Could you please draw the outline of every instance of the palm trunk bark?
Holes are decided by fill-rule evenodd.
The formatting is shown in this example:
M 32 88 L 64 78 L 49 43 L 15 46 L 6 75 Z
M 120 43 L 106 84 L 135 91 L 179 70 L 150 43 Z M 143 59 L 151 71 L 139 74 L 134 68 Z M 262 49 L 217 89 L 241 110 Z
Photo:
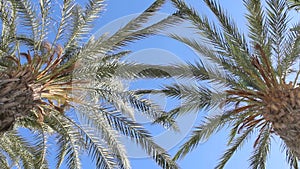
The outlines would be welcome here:
M 290 149 L 299 160 L 300 158 L 300 88 L 298 87 L 296 88 L 291 88 L 287 90 L 278 90 L 270 93 L 271 100 L 268 101 L 264 115 L 265 119 L 271 122 L 275 133 L 280 136 L 280 137 Z
M 0 74 L 0 133 L 4 132 L 12 128 L 16 118 L 24 116 L 34 107 L 34 103 L 37 98 L 35 91 L 34 79 L 31 69 L 26 68 L 20 71 L 13 71 L 8 73 L 4 73 Z
M 288 122 L 286 118 L 283 119 L 281 126 L 276 128 L 275 131 L 285 143 L 298 159 L 300 159 L 300 120 L 300 116 L 298 115 L 297 119 L 298 119 L 296 123 L 296 120 L 289 121 Z M 295 117 L 292 118 L 296 119 Z M 283 124 L 284 123 L 286 124 Z

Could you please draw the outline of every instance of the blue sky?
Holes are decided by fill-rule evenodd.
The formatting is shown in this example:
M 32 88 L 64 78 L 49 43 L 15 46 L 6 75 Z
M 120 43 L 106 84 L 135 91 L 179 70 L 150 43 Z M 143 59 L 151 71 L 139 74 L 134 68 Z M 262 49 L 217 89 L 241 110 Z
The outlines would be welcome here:
M 143 40 L 142 40 L 130 45 L 129 48 L 134 51 L 134 59 L 141 54 L 140 61 L 147 57 L 144 62 L 153 61 L 157 63 L 167 63 L 169 60 L 167 55 L 174 55 L 180 62 L 189 60 L 192 61 L 198 58 L 187 46 L 163 36 L 156 36 Z M 214 168 L 222 154 L 226 149 L 227 130 L 223 130 L 215 135 L 208 141 L 199 145 L 199 146 L 182 160 L 178 161 L 182 169 L 210 169 Z M 100 29 L 109 24 L 113 21 L 125 16 L 141 12 L 149 6 L 154 0 L 109 0 L 107 3 L 106 11 L 97 22 L 96 27 Z M 242 4 L 242 0 L 222 0 L 222 4 L 228 12 L 237 22 L 237 24 L 242 31 L 246 31 L 245 21 L 244 16 L 245 10 Z M 243 148 L 236 154 L 233 157 L 226 166 L 225 169 L 248 168 L 248 159 L 252 150 L 253 144 L 253 140 L 249 140 L 249 144 L 245 144 Z M 285 158 L 280 152 L 280 141 L 275 137 L 272 145 L 271 154 L 269 157 L 267 168 L 277 169 L 288 168 L 285 162 Z M 159 168 L 152 159 L 144 158 L 131 158 L 132 169 L 152 169 Z M 200 0 L 187 0 L 187 2 L 191 4 L 201 13 L 211 15 Z M 162 10 L 162 13 L 169 13 L 175 9 L 170 4 L 166 4 Z M 187 139 L 181 139 L 181 142 L 172 148 L 170 148 L 170 152 L 173 156 L 178 149 L 178 147 Z M 145 86 L 142 81 L 140 85 L 137 83 L 135 87 L 153 87 L 153 84 L 158 87 L 160 82 L 156 82 Z M 194 116 L 195 121 L 192 125 L 198 125 L 202 117 L 201 113 L 198 118 Z M 91 168 L 89 162 L 83 162 L 83 168 Z M 136 149 L 130 147 L 128 154 L 135 154 Z M 146 56 L 145 51 L 149 54 L 148 50 L 152 51 L 155 56 Z M 165 143 L 171 142 L 167 137 Z M 167 107 L 173 106 L 166 103 Z M 202 112 L 203 116 L 208 113 Z M 158 53 L 153 52 L 154 51 L 158 51 Z

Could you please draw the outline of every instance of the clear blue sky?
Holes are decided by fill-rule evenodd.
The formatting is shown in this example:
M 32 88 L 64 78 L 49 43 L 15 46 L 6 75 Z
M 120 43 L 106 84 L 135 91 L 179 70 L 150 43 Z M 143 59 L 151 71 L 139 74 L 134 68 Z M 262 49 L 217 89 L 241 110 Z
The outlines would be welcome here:
M 199 146 L 182 160 L 178 161 L 182 169 L 212 169 L 217 163 L 219 158 L 226 149 L 226 143 L 227 135 L 226 130 L 223 130 L 215 135 L 208 141 Z M 179 60 L 194 60 L 198 57 L 192 53 L 187 47 L 175 41 L 162 36 L 156 36 L 143 40 L 142 40 L 130 45 L 129 49 L 136 51 L 135 56 L 139 54 L 143 54 L 142 52 L 148 49 L 153 49 L 164 50 L 166 55 L 171 53 L 179 57 Z M 99 20 L 96 26 L 100 28 L 112 22 L 112 21 L 128 15 L 141 12 L 149 6 L 154 0 L 109 0 L 107 3 L 106 11 Z M 249 140 L 249 144 L 245 144 L 243 148 L 236 154 L 234 156 L 225 167 L 227 169 L 241 169 L 248 168 L 248 159 L 252 150 L 253 140 Z M 244 15 L 245 11 L 242 4 L 242 0 L 222 0 L 222 4 L 235 19 L 241 30 L 246 31 Z M 275 141 L 272 142 L 271 156 L 269 158 L 267 168 L 274 169 L 281 169 L 288 168 L 285 162 L 285 158 L 280 152 L 279 141 L 275 137 Z M 142 158 L 131 158 L 132 169 L 152 169 L 159 168 L 152 159 Z M 193 5 L 201 13 L 209 14 L 208 10 L 204 6 L 200 0 L 187 0 L 187 2 Z M 164 56 L 147 56 L 158 62 L 166 63 Z M 169 13 L 175 9 L 170 4 L 166 4 L 162 10 L 162 12 Z M 185 140 L 183 138 L 180 143 L 170 149 L 170 153 L 173 154 L 178 150 L 178 146 Z M 91 168 L 88 162 L 83 162 L 83 168 Z M 201 115 L 193 124 L 197 125 L 201 119 Z M 129 149 L 129 154 L 134 154 L 135 149 Z M 141 84 L 137 84 L 137 86 L 144 86 Z M 171 141 L 166 138 L 166 142 Z M 152 87 L 150 85 L 145 87 Z

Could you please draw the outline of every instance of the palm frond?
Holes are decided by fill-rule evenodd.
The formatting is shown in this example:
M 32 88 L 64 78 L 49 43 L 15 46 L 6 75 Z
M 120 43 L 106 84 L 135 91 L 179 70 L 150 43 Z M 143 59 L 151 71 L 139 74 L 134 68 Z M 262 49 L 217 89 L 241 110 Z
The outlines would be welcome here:
M 182 79 L 187 78 L 194 78 L 201 79 L 205 80 L 209 78 L 210 74 L 204 67 L 199 64 L 191 64 L 187 65 L 183 64 L 165 65 L 151 65 L 133 62 L 123 62 L 113 59 L 115 58 L 119 59 L 125 55 L 129 53 L 128 51 L 118 53 L 109 55 L 103 60 L 102 58 L 99 62 L 89 64 L 83 67 L 77 68 L 75 71 L 77 76 L 91 76 L 96 75 L 102 78 L 106 78 L 115 77 L 128 80 L 135 79 L 142 79 L 161 78 L 165 79 L 166 78 L 174 78 L 174 77 Z M 111 60 L 113 61 L 109 61 L 109 63 L 107 59 Z M 214 76 L 213 74 L 210 76 Z
M 270 41 L 271 40 L 273 45 L 272 47 L 275 54 L 275 58 L 274 58 L 277 62 L 277 69 L 280 77 L 281 75 L 282 77 L 283 71 L 281 67 L 282 57 L 285 51 L 284 50 L 284 46 L 286 42 L 287 32 L 288 27 L 287 23 L 289 20 L 287 14 L 288 14 L 288 10 L 286 8 L 286 1 L 281 0 L 277 0 L 275 1 L 267 1 L 268 7 L 269 5 L 268 14 L 268 24 L 271 26 L 268 30 L 271 35 Z
M 247 43 L 243 39 L 243 35 L 230 35 L 236 37 L 242 37 L 238 40 L 233 40 L 226 34 L 229 32 L 234 32 L 238 31 L 233 29 L 235 28 L 230 28 L 230 30 L 225 30 L 224 33 L 217 28 L 219 27 L 214 24 L 210 22 L 208 18 L 204 16 L 200 16 L 192 7 L 188 7 L 184 2 L 180 1 L 174 0 L 175 5 L 177 6 L 186 17 L 188 19 L 194 24 L 198 31 L 200 31 L 201 38 L 204 38 L 204 42 L 208 41 L 208 43 L 214 47 L 213 51 L 217 53 L 215 54 L 211 52 L 204 51 L 207 47 L 197 44 L 195 42 L 185 38 L 173 36 L 175 38 L 181 41 L 185 42 L 197 51 L 197 46 L 202 47 L 198 49 L 201 54 L 205 55 L 217 63 L 223 64 L 224 68 L 234 74 L 240 77 L 245 83 L 253 86 L 251 87 L 258 88 L 258 87 L 254 82 L 249 80 L 250 79 L 244 75 L 247 74 L 252 74 L 254 75 L 258 73 L 254 71 L 254 67 L 251 64 L 251 59 L 249 51 L 246 47 L 240 47 L 240 44 L 237 45 L 235 41 L 243 41 L 243 43 Z M 227 22 L 230 22 L 231 19 L 227 18 Z M 215 7 L 214 11 L 220 8 Z M 223 17 L 227 17 L 224 14 Z M 223 26 L 226 27 L 226 25 Z M 240 68 L 243 67 L 243 69 Z
M 209 79 L 214 80 L 225 83 L 232 84 L 239 85 L 236 81 L 230 74 L 225 74 L 224 72 L 220 72 L 217 70 L 222 70 L 224 66 L 224 68 L 233 71 L 231 72 L 238 75 L 242 75 L 242 72 L 235 69 L 233 69 L 234 65 L 215 53 L 210 48 L 199 43 L 198 41 L 184 37 L 181 37 L 177 35 L 173 34 L 169 35 L 169 36 L 188 45 L 204 57 L 214 62 L 214 64 L 218 64 L 215 66 L 211 65 L 211 67 L 208 63 L 207 64 L 203 58 L 200 62 L 200 63 L 196 63 L 196 65 L 194 65 L 190 64 L 189 66 L 191 70 L 195 70 L 196 69 L 197 74 L 196 78 L 200 80 L 207 80 Z M 205 64 L 202 63 L 203 61 Z
M 61 135 L 57 135 L 55 138 L 57 141 L 57 154 L 55 158 L 56 162 L 57 160 L 55 167 L 57 168 L 55 169 L 59 169 L 63 163 L 64 159 L 64 156 L 65 158 L 67 152 L 68 146 L 65 142 L 64 136 L 63 138 Z
M 39 45 L 40 41 L 38 41 L 39 37 L 38 30 L 39 26 L 39 22 L 36 17 L 37 15 L 37 11 L 36 13 L 35 7 L 30 1 L 26 0 L 22 1 L 14 2 L 17 7 L 17 10 L 19 14 L 19 17 L 21 17 L 21 21 L 20 21 L 23 26 L 29 30 L 29 35 L 33 40 L 34 44 L 33 45 L 35 46 L 32 46 L 35 51 L 36 51 Z M 26 34 L 28 33 L 28 32 L 23 32 Z
M 107 102 L 112 104 L 118 110 L 127 115 L 133 119 L 134 119 L 134 115 L 132 113 L 130 108 L 129 108 L 125 106 L 131 105 L 131 107 L 147 116 L 148 117 L 154 120 L 155 120 L 159 118 L 165 114 L 165 112 L 158 107 L 160 106 L 158 106 L 146 99 L 140 98 L 132 92 L 123 92 L 115 90 L 110 89 L 110 87 L 101 88 L 97 88 L 91 87 L 93 88 L 86 88 L 93 91 L 94 91 L 98 93 L 100 97 L 106 99 Z M 159 121 L 161 122 L 159 123 L 168 128 L 169 127 L 176 127 L 175 122 L 174 124 L 174 119 L 170 119 L 165 121 Z
M 177 160 L 184 157 L 185 156 L 191 151 L 201 142 L 207 140 L 210 136 L 218 131 L 224 127 L 230 120 L 229 116 L 225 115 L 216 115 L 218 116 L 210 117 L 206 118 L 206 121 L 202 124 L 197 127 L 196 128 L 192 133 L 192 134 L 188 141 L 183 145 L 181 147 L 174 157 L 175 158 L 172 159 Z
M 239 131 L 239 129 L 241 125 L 241 124 L 244 120 L 244 117 L 234 120 L 234 123 L 233 121 L 232 126 L 230 130 L 229 137 L 227 143 L 227 145 L 231 145 L 233 142 L 235 138 Z
M 35 134 L 34 139 L 35 140 L 34 147 L 37 147 L 36 151 L 34 153 L 36 157 L 39 157 L 35 165 L 35 168 L 48 168 L 48 166 L 46 158 L 48 146 L 47 143 L 48 137 L 46 133 L 47 133 L 47 126 L 41 126 L 41 128 L 40 133 Z
M 265 169 L 266 167 L 266 163 L 267 159 L 270 149 L 271 144 L 270 135 L 271 137 L 270 129 L 271 129 L 269 125 L 265 126 L 267 127 L 261 128 L 263 129 L 260 133 L 257 139 L 257 143 L 255 146 L 255 147 L 254 151 L 252 155 L 249 159 L 250 163 L 250 166 L 253 168 L 260 168 Z
M 161 20 L 156 23 L 146 27 L 142 24 L 136 22 L 140 20 L 146 21 L 148 19 L 154 14 L 154 10 L 157 10 L 158 6 L 156 6 L 162 2 L 156 0 L 155 3 L 151 6 L 139 16 L 129 22 L 114 33 L 112 35 L 104 34 L 95 41 L 93 37 L 89 41 L 83 48 L 80 54 L 79 59 L 83 56 L 92 56 L 96 55 L 97 56 L 102 55 L 105 59 L 107 56 L 103 55 L 114 50 L 119 49 L 123 46 L 129 45 L 128 43 L 141 39 L 158 32 L 162 30 L 163 28 L 167 27 L 172 23 L 176 23 L 180 21 L 178 18 L 179 13 L 177 12 Z M 148 15 L 144 15 L 145 12 Z
M 289 164 L 291 169 L 298 169 L 299 167 L 298 163 L 298 159 L 290 150 L 286 150 L 286 157 L 287 157 L 286 159 L 288 163 Z
M 93 132 L 96 133 L 101 133 L 100 138 L 106 142 L 108 148 L 107 149 L 116 157 L 118 165 L 120 168 L 125 169 L 130 168 L 130 164 L 125 149 L 119 140 L 119 136 L 117 132 L 113 129 L 112 124 L 107 121 L 106 120 L 98 110 L 99 109 L 94 109 L 90 107 L 81 106 L 83 107 L 79 108 L 80 111 L 78 112 L 82 118 L 83 119 L 83 123 L 89 125 L 89 127 L 97 128 L 95 129 L 97 130 Z M 90 136 L 93 133 L 89 133 Z
M 96 135 L 91 132 L 87 130 L 81 129 L 83 130 L 80 130 L 82 135 L 83 135 L 87 145 L 87 149 L 90 156 L 91 156 L 92 160 L 96 162 L 96 164 L 97 168 L 104 169 L 111 169 L 115 168 L 116 164 L 115 166 L 114 158 L 110 153 L 109 149 L 105 148 L 105 144 L 100 144 L 102 143 L 98 140 Z
M 195 67 L 184 65 L 185 64 L 179 65 L 180 64 L 174 65 L 150 65 L 138 63 L 130 62 L 126 62 L 122 63 L 123 62 L 114 65 L 116 69 L 112 69 L 118 71 L 114 74 L 117 76 L 123 79 L 131 79 L 135 78 L 138 79 L 165 78 L 194 78 L 195 76 L 200 79 L 200 78 L 204 79 L 205 74 L 203 73 L 206 73 L 203 67 L 197 67 L 193 65 Z M 197 74 L 198 76 L 195 75 Z
M 151 100 L 144 99 L 132 94 L 128 95 L 126 93 L 128 101 L 136 110 L 137 110 L 141 112 L 145 115 L 149 117 L 154 121 L 165 115 L 166 113 L 165 111 L 161 110 L 161 108 L 153 102 L 149 101 Z M 161 121 L 158 123 L 167 128 L 173 127 L 173 129 L 176 129 L 176 124 L 174 119 L 167 119 L 169 120 Z
M 9 45 L 13 40 L 15 36 L 16 32 L 16 11 L 15 7 L 11 2 L 7 1 L 4 1 L 0 2 L 0 11 L 1 15 L 0 17 L 2 22 L 1 41 L 1 49 L 3 52 L 10 53 Z
M 7 153 L 7 154 L 15 165 L 17 165 L 22 166 L 26 169 L 35 168 L 35 163 L 37 162 L 36 157 L 34 153 L 34 148 L 25 140 L 21 136 L 14 132 L 10 133 L 9 133 L 3 137 L 2 136 L 0 142 L 2 142 L 0 145 L 0 149 L 1 149 Z M 22 161 L 22 165 L 21 164 Z
M 10 167 L 7 159 L 4 155 L 0 153 L 0 167 L 4 169 L 9 169 L 12 167 Z
M 228 47 L 223 35 L 222 35 L 218 29 L 217 29 L 215 24 L 209 22 L 208 18 L 204 16 L 202 17 L 196 12 L 194 8 L 190 7 L 183 2 L 184 1 L 176 0 L 171 1 L 174 2 L 175 6 L 187 17 L 184 18 L 190 19 L 195 26 L 199 29 L 201 35 L 211 44 L 218 50 L 218 52 L 222 53 L 227 56 L 231 55 L 230 49 Z
M 128 137 L 134 142 L 135 142 L 143 148 L 157 163 L 159 165 L 164 168 L 177 168 L 176 163 L 171 160 L 171 159 L 163 149 L 153 141 L 150 135 L 142 126 L 126 117 L 122 115 L 118 112 L 114 110 L 107 111 L 107 110 L 95 107 L 100 113 L 94 113 L 90 115 L 86 114 L 83 114 L 83 116 L 91 116 L 87 118 L 90 122 L 91 123 L 95 123 L 92 125 L 101 125 L 101 123 L 103 123 L 101 119 L 105 119 L 107 124 L 124 135 Z M 87 109 L 91 109 L 92 106 L 88 106 L 84 108 Z
M 288 164 L 290 168 L 291 169 L 296 169 L 300 168 L 298 166 L 298 158 L 296 156 L 287 145 L 283 142 L 281 144 L 281 152 L 285 154 L 285 157 L 286 161 Z
M 103 5 L 103 0 L 89 0 L 89 2 L 86 6 L 84 10 L 82 10 L 78 5 L 76 8 L 72 8 L 72 2 L 68 2 L 65 7 L 66 7 L 66 11 L 65 15 L 67 20 L 68 14 L 68 10 L 73 10 L 73 23 L 71 33 L 69 38 L 68 38 L 67 42 L 64 46 L 66 51 L 72 50 L 76 44 L 82 42 L 86 35 L 88 35 L 90 31 L 92 26 L 91 23 L 95 21 L 99 16 L 99 13 L 103 10 L 104 4 Z
M 158 119 L 158 121 L 170 119 L 186 114 L 186 113 L 197 112 L 202 109 L 203 111 L 204 109 L 208 111 L 212 110 L 218 106 L 222 102 L 223 98 L 224 97 L 222 93 L 219 93 L 212 89 L 203 87 L 204 86 L 190 85 L 176 84 L 172 84 L 164 87 L 160 90 L 138 90 L 134 92 L 138 95 L 153 94 L 163 94 L 171 98 L 173 98 L 181 100 L 181 104 L 178 106 L 173 108 Z
M 239 43 L 238 46 L 242 45 L 241 49 L 244 50 L 240 52 L 247 55 L 248 50 L 243 36 L 238 33 L 236 26 L 232 25 L 233 21 L 221 10 L 220 6 L 218 7 L 214 1 L 207 0 L 206 2 L 219 20 L 224 29 L 225 34 L 221 32 L 215 24 L 210 22 L 208 18 L 204 16 L 200 16 L 193 8 L 186 5 L 183 1 L 177 0 L 173 0 L 173 2 L 182 13 L 182 15 L 186 16 L 196 27 L 200 31 L 200 35 L 203 35 L 206 39 L 209 42 L 216 48 L 221 55 L 233 57 L 242 57 L 244 56 L 235 55 L 228 44 L 232 44 Z M 231 36 L 234 39 L 230 39 Z
M 226 164 L 228 161 L 232 156 L 238 149 L 239 148 L 243 145 L 245 141 L 247 141 L 251 135 L 254 127 L 251 127 L 247 129 L 239 136 L 237 136 L 230 145 L 228 149 L 225 152 L 221 158 L 219 164 L 214 168 L 219 169 L 223 169 Z
M 300 2 L 297 0 L 287 0 L 287 2 L 290 10 L 291 9 L 296 9 L 298 11 L 299 10 Z
M 70 168 L 80 169 L 81 168 L 80 155 L 80 146 L 81 140 L 79 131 L 71 124 L 66 120 L 64 120 L 61 116 L 57 116 L 57 114 L 51 114 L 51 116 L 50 117 L 45 119 L 48 125 L 55 131 L 59 134 L 58 138 L 58 142 L 60 146 L 65 148 L 63 149 L 57 153 L 62 153 L 57 155 L 58 164 L 57 162 L 55 167 L 59 168 L 60 165 L 64 158 L 67 166 Z
M 47 36 L 49 32 L 50 20 L 51 19 L 49 15 L 53 12 L 52 9 L 52 7 L 51 0 L 41 0 L 39 4 L 41 15 L 41 19 L 39 29 L 39 40 L 40 42 L 45 41 L 45 39 Z
M 261 44 L 259 45 L 264 46 L 267 42 L 267 33 L 266 20 L 264 12 L 263 12 L 260 0 L 244 0 L 244 4 L 247 9 L 248 13 L 249 12 L 246 16 L 246 17 L 248 21 L 249 37 L 251 41 L 251 42 L 254 46 L 257 44 Z
M 221 6 L 217 4 L 215 0 L 205 0 L 205 2 L 218 19 L 225 33 L 224 36 L 225 37 L 227 41 L 229 41 L 235 46 L 237 45 L 239 50 L 242 50 L 244 54 L 245 53 L 248 53 L 248 47 L 244 36 L 240 34 L 238 29 L 236 25 L 230 17 L 226 13 L 221 7 Z
M 62 35 L 66 36 L 65 35 L 69 36 L 69 34 L 68 30 L 71 29 L 69 24 L 72 22 L 72 15 L 73 9 L 75 5 L 74 1 L 72 0 L 65 0 L 63 4 L 63 6 L 61 12 L 61 18 L 59 22 L 59 26 L 58 26 L 56 35 L 54 40 L 53 43 L 54 44 L 64 36 Z
M 284 50 L 285 54 L 283 56 L 281 65 L 278 67 L 282 69 L 283 78 L 285 78 L 291 72 L 291 66 L 295 64 L 295 62 L 299 56 L 300 51 L 299 47 L 300 39 L 300 30 L 296 28 L 300 26 L 298 25 L 300 24 L 294 25 L 295 29 L 290 29 L 290 30 L 286 37 L 286 44 Z

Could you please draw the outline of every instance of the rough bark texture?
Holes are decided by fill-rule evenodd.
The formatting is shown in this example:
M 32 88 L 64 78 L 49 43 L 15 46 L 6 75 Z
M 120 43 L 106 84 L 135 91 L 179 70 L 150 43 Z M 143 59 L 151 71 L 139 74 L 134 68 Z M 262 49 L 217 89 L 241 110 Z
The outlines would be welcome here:
M 24 116 L 33 108 L 36 100 L 38 100 L 38 96 L 36 94 L 37 87 L 34 83 L 34 78 L 32 74 L 32 70 L 30 68 L 26 68 L 19 71 L 13 71 L 9 73 L 4 73 L 0 74 L 0 133 L 4 132 L 12 128 L 16 118 Z
M 264 112 L 265 119 L 271 122 L 274 130 L 286 144 L 294 153 L 300 160 L 300 87 L 292 88 L 292 86 L 287 87 L 281 90 L 277 90 L 271 91 L 265 101 L 266 105 Z

